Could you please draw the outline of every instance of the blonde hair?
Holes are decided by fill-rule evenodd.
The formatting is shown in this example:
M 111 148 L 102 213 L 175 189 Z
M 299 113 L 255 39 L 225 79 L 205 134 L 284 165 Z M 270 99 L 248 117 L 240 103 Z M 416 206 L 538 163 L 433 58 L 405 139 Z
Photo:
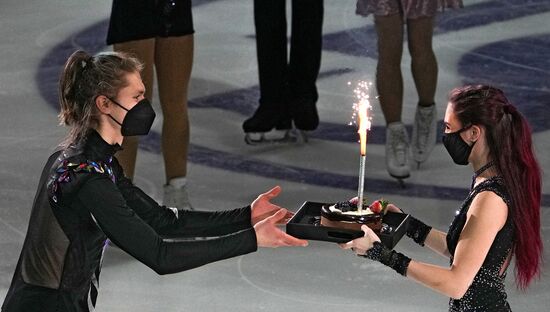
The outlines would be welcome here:
M 96 98 L 101 95 L 114 98 L 122 88 L 128 85 L 124 75 L 134 72 L 141 72 L 143 65 L 139 60 L 124 53 L 116 52 L 105 52 L 92 56 L 85 52 L 80 50 L 73 53 L 66 62 L 60 78 L 59 89 L 60 112 L 58 116 L 61 125 L 70 126 L 70 132 L 63 142 L 61 146 L 76 144 L 83 140 L 89 132 L 99 124 L 99 112 L 95 104 Z

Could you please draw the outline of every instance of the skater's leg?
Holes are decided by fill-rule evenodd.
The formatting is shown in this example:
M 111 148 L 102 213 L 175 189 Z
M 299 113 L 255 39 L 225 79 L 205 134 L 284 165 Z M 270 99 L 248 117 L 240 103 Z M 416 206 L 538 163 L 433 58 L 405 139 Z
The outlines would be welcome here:
M 432 47 L 433 21 L 433 17 L 425 17 L 421 18 L 407 20 L 408 40 L 408 46 L 411 57 L 411 67 L 412 73 L 419 99 L 419 104 L 423 106 L 429 106 L 433 104 L 437 84 L 438 68 L 437 61 Z
M 167 183 L 171 178 L 184 177 L 187 173 L 187 159 L 189 140 L 189 129 L 188 106 L 187 102 L 188 88 L 193 60 L 193 35 L 188 35 L 177 37 L 157 38 L 155 58 L 160 103 L 163 111 L 162 147 L 165 164 L 165 170 Z
M 313 130 L 317 128 L 319 120 L 316 108 L 316 103 L 318 99 L 318 94 L 316 86 L 316 80 L 318 76 L 321 62 L 322 40 L 322 29 L 324 9 L 323 4 L 323 0 L 292 0 L 292 20 L 291 45 L 289 67 L 289 85 L 291 97 L 291 110 L 295 125 L 298 129 L 307 130 Z
M 266 133 L 274 128 L 283 129 L 290 129 L 290 118 L 285 118 L 285 102 L 287 90 L 287 60 L 286 9 L 284 0 L 254 0 L 254 17 L 256 33 L 256 41 L 260 91 L 259 106 L 253 116 L 243 123 L 243 129 L 246 133 L 257 132 Z
M 375 23 L 378 40 L 378 59 L 376 77 L 376 85 L 382 110 L 387 124 L 401 121 L 403 90 L 403 82 L 401 68 L 401 63 L 403 44 L 403 21 L 400 13 L 387 16 L 375 16 Z
M 375 21 L 378 38 L 378 46 L 379 58 L 377 68 L 376 82 L 380 104 L 388 126 L 386 130 L 386 144 L 385 149 L 387 170 L 390 175 L 399 179 L 407 178 L 410 174 L 410 168 L 408 156 L 409 150 L 409 145 L 407 132 L 401 120 L 403 91 L 403 81 L 401 71 L 401 62 L 403 42 L 403 21 L 400 13 L 387 16 L 376 16 Z
M 187 159 L 190 136 L 190 130 L 188 114 L 188 86 L 192 68 L 194 39 L 193 34 L 183 36 L 157 38 L 156 45 L 155 62 L 157 73 L 159 96 L 163 114 L 162 139 L 162 147 L 165 167 L 166 181 L 164 188 L 164 204 L 182 209 L 192 209 L 187 195 Z
M 287 28 L 285 4 L 285 0 L 254 0 L 254 17 L 256 33 L 256 41 L 260 91 L 260 103 L 270 105 L 282 103 L 286 92 L 287 70 Z
M 146 39 L 142 40 L 138 40 L 114 44 L 114 51 L 130 53 L 132 55 L 138 58 L 144 65 L 141 75 L 142 80 L 146 89 L 145 96 L 148 100 L 152 100 L 154 69 L 154 52 L 155 46 L 154 39 Z M 122 146 L 123 149 L 116 154 L 116 156 L 122 167 L 126 176 L 132 180 L 134 176 L 135 166 L 138 144 L 138 136 L 131 136 L 129 137 L 125 137 Z
M 432 48 L 433 22 L 433 17 L 425 17 L 421 18 L 407 20 L 408 40 L 408 45 L 412 60 L 411 65 L 412 72 L 419 99 L 413 127 L 412 140 L 412 149 L 413 159 L 419 164 L 425 161 L 435 146 L 436 140 L 437 117 L 434 99 L 437 83 L 438 67 L 435 55 Z

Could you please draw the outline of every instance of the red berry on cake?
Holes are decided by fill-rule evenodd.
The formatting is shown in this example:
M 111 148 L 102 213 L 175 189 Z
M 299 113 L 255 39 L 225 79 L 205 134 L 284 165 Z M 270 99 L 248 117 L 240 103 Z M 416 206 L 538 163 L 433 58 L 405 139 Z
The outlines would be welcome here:
M 387 201 L 380 199 L 381 200 L 376 200 L 369 206 L 370 210 L 374 213 L 385 213 L 386 209 L 387 209 L 388 201 Z
M 382 209 L 382 204 L 381 206 L 380 201 L 376 200 L 369 206 L 370 210 L 374 213 L 380 213 Z
M 382 217 L 386 210 L 388 202 L 381 199 L 375 201 L 370 205 L 368 205 L 364 197 L 363 203 L 363 208 L 360 212 L 357 206 L 358 202 L 357 196 L 347 201 L 339 202 L 332 204 L 323 205 L 321 209 L 321 220 L 320 224 L 323 226 L 356 230 L 360 230 L 361 225 L 366 225 L 376 231 L 380 230 L 382 223 Z

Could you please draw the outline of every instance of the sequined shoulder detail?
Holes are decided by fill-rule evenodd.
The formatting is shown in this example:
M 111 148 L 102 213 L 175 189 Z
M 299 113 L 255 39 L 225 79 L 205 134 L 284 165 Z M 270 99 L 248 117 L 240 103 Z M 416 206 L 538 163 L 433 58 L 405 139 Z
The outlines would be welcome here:
M 500 176 L 495 176 L 484 181 L 475 186 L 468 198 L 472 198 L 471 199 L 481 192 L 486 191 L 490 191 L 501 197 L 506 204 L 510 207 L 511 203 L 510 197 L 507 191 L 504 183 L 504 179 Z
M 61 189 L 61 184 L 70 182 L 76 178 L 76 174 L 86 173 L 107 174 L 113 183 L 116 183 L 116 178 L 111 167 L 112 163 L 112 156 L 106 162 L 81 159 L 78 159 L 82 157 L 72 157 L 68 159 L 60 159 L 59 164 L 50 178 L 48 185 L 48 189 L 50 193 L 50 198 L 57 203 L 61 196 L 60 187 Z M 66 155 L 63 152 L 62 155 Z

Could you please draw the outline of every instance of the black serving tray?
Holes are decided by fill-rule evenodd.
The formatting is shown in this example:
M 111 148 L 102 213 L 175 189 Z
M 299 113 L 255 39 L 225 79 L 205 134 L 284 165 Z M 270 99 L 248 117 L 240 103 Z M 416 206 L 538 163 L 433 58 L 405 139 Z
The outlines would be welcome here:
M 300 208 L 286 225 L 286 231 L 288 234 L 298 238 L 305 239 L 331 242 L 344 243 L 359 237 L 364 236 L 364 232 L 330 227 L 320 225 L 320 219 L 321 209 L 323 205 L 331 205 L 328 203 L 324 203 L 305 201 Z M 409 215 L 400 213 L 387 212 L 383 217 L 382 222 L 390 227 L 388 231 L 384 231 L 377 233 L 382 243 L 392 250 L 405 233 L 408 225 Z

